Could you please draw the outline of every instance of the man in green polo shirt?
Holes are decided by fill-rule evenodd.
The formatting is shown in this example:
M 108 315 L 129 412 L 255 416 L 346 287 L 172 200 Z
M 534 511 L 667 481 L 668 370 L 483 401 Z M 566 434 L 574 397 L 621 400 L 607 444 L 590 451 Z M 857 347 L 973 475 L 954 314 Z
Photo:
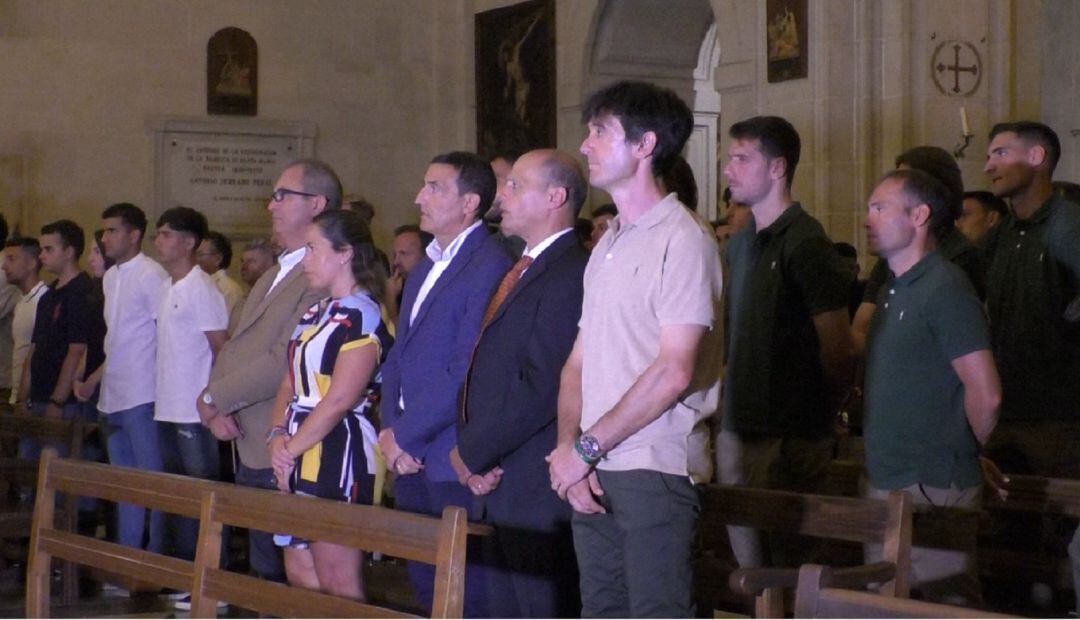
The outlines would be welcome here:
M 873 251 L 886 262 L 895 277 L 880 290 L 867 339 L 864 413 L 868 496 L 884 497 L 892 490 L 907 490 L 916 504 L 976 508 L 979 504 L 982 482 L 978 445 L 986 443 L 996 423 L 1001 396 L 999 380 L 991 352 L 987 322 L 974 288 L 962 270 L 935 251 L 935 232 L 952 221 L 949 192 L 940 182 L 921 170 L 895 170 L 884 177 L 869 199 L 866 225 L 868 241 Z M 913 547 L 911 583 L 926 599 L 957 604 L 978 604 L 981 599 L 973 558 L 975 541 L 972 535 L 971 553 Z M 868 562 L 881 559 L 880 544 L 867 549 Z
M 726 361 L 721 428 L 716 445 L 720 482 L 810 493 L 821 492 L 834 449 L 833 422 L 839 404 L 850 383 L 853 351 L 847 307 L 854 275 L 846 268 L 820 223 L 791 198 L 791 187 L 801 150 L 799 134 L 786 119 L 766 115 L 735 123 L 730 130 L 729 161 L 724 171 L 734 200 L 751 206 L 752 222 L 729 240 L 726 250 L 731 282 L 725 308 Z M 733 526 L 728 530 L 734 552 L 741 566 L 798 565 L 807 560 L 806 545 L 773 537 L 767 554 L 755 531 Z

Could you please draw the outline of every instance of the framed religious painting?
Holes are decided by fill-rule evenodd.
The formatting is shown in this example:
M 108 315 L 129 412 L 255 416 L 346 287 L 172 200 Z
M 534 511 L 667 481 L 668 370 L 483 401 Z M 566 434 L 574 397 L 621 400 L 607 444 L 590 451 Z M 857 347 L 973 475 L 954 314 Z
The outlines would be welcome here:
M 532 0 L 480 13 L 475 16 L 475 54 L 477 129 L 477 150 L 482 156 L 490 158 L 499 153 L 521 153 L 530 149 L 556 146 L 556 89 L 554 0 Z
M 808 0 L 767 0 L 766 5 L 767 14 L 766 29 L 767 55 L 767 81 L 772 83 L 808 77 L 808 45 L 807 22 Z
M 258 55 L 257 44 L 250 34 L 239 28 L 229 27 L 217 31 L 210 39 L 207 45 L 207 114 L 256 116 L 257 112 L 258 78 Z

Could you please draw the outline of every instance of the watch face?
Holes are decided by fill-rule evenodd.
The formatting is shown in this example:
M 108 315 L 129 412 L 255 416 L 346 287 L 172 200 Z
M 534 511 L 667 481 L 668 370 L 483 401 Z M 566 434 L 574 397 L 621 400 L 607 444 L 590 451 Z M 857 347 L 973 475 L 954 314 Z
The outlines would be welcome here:
M 579 442 L 583 452 L 590 458 L 600 458 L 600 447 L 597 439 L 588 435 L 583 435 L 579 440 Z
M 208 405 L 214 404 L 211 396 L 208 392 L 204 392 L 202 396 L 202 402 Z

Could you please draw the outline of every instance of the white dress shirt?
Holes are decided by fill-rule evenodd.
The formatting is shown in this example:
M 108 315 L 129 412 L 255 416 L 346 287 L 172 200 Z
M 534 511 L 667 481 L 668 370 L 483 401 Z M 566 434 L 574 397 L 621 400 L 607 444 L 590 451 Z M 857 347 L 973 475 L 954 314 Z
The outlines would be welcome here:
M 301 246 L 300 248 L 291 252 L 284 253 L 279 257 L 278 262 L 280 268 L 271 286 L 267 292 L 267 296 L 283 280 L 294 267 L 298 266 L 306 253 L 306 246 Z
M 105 320 L 107 331 L 104 343 L 105 358 L 98 408 L 103 414 L 123 411 L 155 400 L 156 316 L 163 284 L 169 280 L 169 276 L 157 262 L 139 252 L 133 259 L 107 269 L 103 279 Z
M 572 231 L 572 228 L 566 228 L 546 238 L 532 248 L 526 248 L 526 249 L 523 255 L 528 256 L 535 261 L 541 254 L 545 250 L 563 235 Z M 527 270 L 527 269 L 521 273 L 524 274 Z
M 425 278 L 419 290 L 409 318 L 410 325 L 415 319 L 422 304 L 442 274 L 448 267 L 469 234 L 481 225 L 482 221 L 478 220 L 455 237 L 444 251 L 441 247 L 437 239 L 431 241 L 426 248 L 427 256 L 433 261 L 434 265 Z

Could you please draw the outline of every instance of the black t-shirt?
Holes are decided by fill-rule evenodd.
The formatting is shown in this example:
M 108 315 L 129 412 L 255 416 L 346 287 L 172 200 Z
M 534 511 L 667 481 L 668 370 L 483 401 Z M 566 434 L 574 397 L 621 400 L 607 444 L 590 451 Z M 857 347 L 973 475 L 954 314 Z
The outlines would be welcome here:
M 92 283 L 88 275 L 82 272 L 62 287 L 50 289 L 42 296 L 38 304 L 32 340 L 34 349 L 31 365 L 30 398 L 34 401 L 45 402 L 51 398 L 70 344 L 87 344 L 90 337 L 92 320 L 90 302 Z M 67 402 L 75 402 L 72 394 Z

